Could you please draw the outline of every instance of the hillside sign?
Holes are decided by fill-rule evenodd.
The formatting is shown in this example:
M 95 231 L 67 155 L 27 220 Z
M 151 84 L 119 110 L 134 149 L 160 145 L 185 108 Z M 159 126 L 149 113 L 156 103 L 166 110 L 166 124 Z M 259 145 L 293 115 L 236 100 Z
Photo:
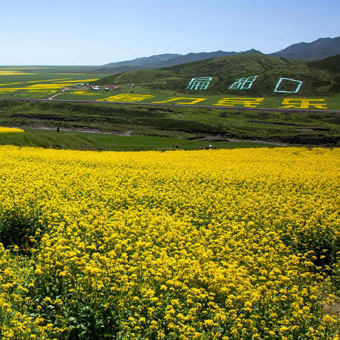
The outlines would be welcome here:
M 276 93 L 297 93 L 300 89 L 303 83 L 303 81 L 286 78 L 281 77 L 278 81 L 273 92 Z M 251 76 L 249 77 L 236 79 L 234 83 L 229 87 L 229 90 L 249 90 L 253 85 L 258 76 Z M 198 78 L 193 78 L 186 89 L 193 90 L 206 90 L 210 84 L 212 77 L 200 77 Z M 295 89 L 290 91 L 284 90 L 280 90 L 280 86 L 285 83 L 287 86 L 287 82 L 294 83 Z

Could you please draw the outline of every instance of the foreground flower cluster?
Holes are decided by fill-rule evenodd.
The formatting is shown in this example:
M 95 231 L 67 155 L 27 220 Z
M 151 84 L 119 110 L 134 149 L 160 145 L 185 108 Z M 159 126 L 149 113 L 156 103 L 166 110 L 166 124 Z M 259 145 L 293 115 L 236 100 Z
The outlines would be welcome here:
M 0 127 L 0 134 L 7 133 L 24 133 L 24 130 L 23 129 L 15 128 Z
M 340 240 L 340 154 L 340 150 L 289 148 L 125 153 L 60 151 L 5 146 L 0 148 L 0 239 L 4 246 L 0 250 L 0 338 L 7 339 L 281 339 L 338 339 L 339 319 L 329 310 L 334 303 L 329 289 L 337 289 L 329 277 L 336 277 Z

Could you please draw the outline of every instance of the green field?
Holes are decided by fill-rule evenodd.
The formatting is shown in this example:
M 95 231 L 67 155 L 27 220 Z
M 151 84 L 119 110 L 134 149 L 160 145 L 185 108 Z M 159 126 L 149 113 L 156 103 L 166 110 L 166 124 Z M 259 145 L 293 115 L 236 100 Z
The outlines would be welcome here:
M 102 78 L 103 74 L 98 74 L 76 73 L 79 72 L 84 72 L 84 68 L 47 67 L 0 67 L 0 98 L 48 98 L 60 92 L 60 88 L 76 83 L 81 83 L 93 81 Z
M 223 77 L 212 82 L 212 90 L 202 91 L 185 91 L 181 93 L 173 90 L 171 81 L 161 81 L 155 86 L 154 79 L 169 79 L 181 71 L 189 73 L 181 80 L 183 87 L 190 77 L 187 75 L 203 65 L 212 72 L 212 65 L 219 65 L 221 57 L 213 60 L 189 64 L 161 70 L 134 71 L 106 78 L 101 74 L 96 74 L 94 67 L 0 67 L 0 74 L 0 126 L 34 129 L 63 129 L 81 132 L 85 130 L 93 132 L 104 132 L 110 135 L 101 134 L 96 137 L 63 132 L 56 140 L 48 140 L 53 134 L 50 130 L 32 134 L 28 131 L 25 136 L 10 137 L 21 145 L 99 150 L 132 150 L 156 148 L 165 149 L 172 148 L 177 145 L 181 148 L 197 148 L 206 146 L 206 142 L 200 143 L 196 139 L 216 137 L 223 139 L 257 140 L 302 145 L 321 145 L 340 146 L 340 119 L 337 113 L 322 112 L 322 110 L 340 110 L 340 96 L 331 91 L 324 91 L 324 96 L 301 97 L 296 95 L 264 95 L 260 97 L 244 97 L 227 94 L 223 95 L 214 90 Z M 315 87 L 320 90 L 321 78 L 330 75 L 325 70 L 325 66 L 334 68 L 333 64 L 317 64 L 312 67 L 297 61 L 283 60 L 276 58 L 246 56 L 239 67 L 246 65 L 249 72 L 260 68 L 272 68 L 276 78 L 283 66 L 289 64 L 296 68 L 297 75 L 303 69 L 312 77 Z M 49 98 L 57 94 L 55 99 L 68 100 L 123 102 L 135 104 L 127 106 L 118 104 L 90 104 L 49 102 L 22 102 L 1 100 L 8 98 Z M 319 113 L 267 112 L 261 111 L 262 108 L 295 108 L 319 110 Z M 209 106 L 228 106 L 235 109 L 228 111 L 190 107 L 190 105 Z M 76 85 L 93 82 L 101 85 L 100 91 L 90 90 L 89 86 Z M 223 58 L 219 70 L 230 71 L 231 66 L 224 63 L 230 59 Z M 113 85 L 120 86 L 119 90 L 103 90 L 108 81 Z M 159 142 L 148 137 L 163 137 L 177 140 Z M 133 79 L 140 80 L 135 87 L 128 86 Z M 151 106 L 155 103 L 163 103 L 169 105 L 164 107 Z M 244 112 L 243 107 L 251 107 L 258 110 Z M 133 137 L 112 136 L 118 134 L 127 134 Z M 151 107 L 139 105 L 139 103 L 148 103 Z M 178 107 L 171 104 L 179 104 L 184 106 Z M 192 139 L 192 143 L 182 141 Z M 61 94 L 61 88 L 67 89 Z M 336 77 L 331 81 L 336 83 Z
M 118 102 L 155 103 L 209 106 L 222 106 L 240 108 L 283 108 L 321 110 L 340 110 L 340 90 L 336 67 L 339 63 L 338 58 L 333 58 L 331 66 L 326 61 L 320 62 L 308 63 L 301 61 L 283 58 L 276 58 L 259 55 L 248 55 L 244 56 L 218 58 L 156 70 L 144 70 L 132 71 L 107 77 L 105 73 L 97 74 L 95 67 L 0 67 L 0 98 L 50 98 L 56 95 L 55 99 Z M 276 83 L 281 76 L 304 80 L 299 93 L 273 93 Z M 206 90 L 191 90 L 186 88 L 191 79 L 198 74 L 212 75 L 211 83 Z M 229 89 L 230 85 L 238 78 L 258 74 L 258 77 L 249 90 L 242 90 Z M 90 90 L 89 86 L 71 86 L 80 83 L 91 83 L 101 85 L 100 91 Z M 121 87 L 117 90 L 103 90 L 109 84 Z M 65 92 L 61 93 L 61 88 L 65 88 Z M 295 87 L 294 82 L 288 85 Z M 128 86 L 134 83 L 135 87 Z
M 112 134 L 93 133 L 62 131 L 38 129 L 25 129 L 25 133 L 0 134 L 0 145 L 10 145 L 62 149 L 108 151 L 130 151 L 153 150 L 160 150 L 162 151 L 180 149 L 178 150 L 193 150 L 201 148 L 205 148 L 211 145 L 217 149 L 224 149 L 264 147 L 273 147 L 277 145 L 242 141 L 237 142 L 181 139 L 161 137 L 139 136 L 120 136 Z
M 340 145 L 340 116 L 336 113 L 286 113 L 259 110 L 247 111 L 237 109 L 233 110 L 217 110 L 206 108 L 174 107 L 147 107 L 138 105 L 100 104 L 90 104 L 66 103 L 49 101 L 45 102 L 25 102 L 0 100 L 0 126 L 32 128 L 45 128 L 54 129 L 59 128 L 81 131 L 103 132 L 117 134 L 127 134 L 135 136 L 166 137 L 170 138 L 197 139 L 208 137 L 231 139 L 256 140 L 294 144 L 313 145 Z
M 207 106 L 228 106 L 238 108 L 248 107 L 259 108 L 281 108 L 289 105 L 283 104 L 285 97 L 266 97 L 258 104 L 252 99 L 233 96 L 210 95 L 208 96 L 202 92 L 196 95 L 192 95 L 177 93 L 169 90 L 159 91 L 154 90 L 152 91 L 145 87 L 139 86 L 132 89 L 125 85 L 117 91 L 111 90 L 107 91 L 103 89 L 99 91 L 83 90 L 66 91 L 55 99 L 76 100 L 103 101 L 121 102 L 162 103 L 170 105 L 173 104 Z M 309 97 L 308 109 L 315 110 L 321 110 L 325 109 L 334 110 L 340 110 L 340 96 L 332 97 Z M 294 102 L 292 102 L 294 109 L 301 109 L 300 101 L 301 97 L 296 96 L 288 98 Z M 223 98 L 230 98 L 231 100 L 225 100 Z M 153 96 L 150 98 L 142 96 L 144 96 Z M 237 97 L 236 101 L 232 100 Z M 196 102 L 196 99 L 201 100 Z
M 136 70 L 103 78 L 94 83 L 99 84 L 133 84 L 142 85 L 151 90 L 167 90 L 190 94 L 194 92 L 203 93 L 207 96 L 215 95 L 249 97 L 292 97 L 309 98 L 335 96 L 340 96 L 340 79 L 338 70 L 340 63 L 340 55 L 311 63 L 300 60 L 285 58 L 278 58 L 258 54 L 254 55 L 244 55 L 216 58 L 154 70 Z M 200 87 L 195 90 L 188 86 L 191 80 L 200 77 L 210 77 L 208 86 L 204 89 Z

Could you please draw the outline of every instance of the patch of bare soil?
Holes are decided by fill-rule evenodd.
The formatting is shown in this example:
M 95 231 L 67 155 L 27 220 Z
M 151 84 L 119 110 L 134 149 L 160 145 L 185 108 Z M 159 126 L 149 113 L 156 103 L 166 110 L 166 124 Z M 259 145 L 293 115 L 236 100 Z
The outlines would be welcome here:
M 334 316 L 338 319 L 340 320 L 340 298 L 333 298 L 335 299 L 331 302 L 330 302 L 323 306 L 323 308 L 327 315 L 328 314 Z

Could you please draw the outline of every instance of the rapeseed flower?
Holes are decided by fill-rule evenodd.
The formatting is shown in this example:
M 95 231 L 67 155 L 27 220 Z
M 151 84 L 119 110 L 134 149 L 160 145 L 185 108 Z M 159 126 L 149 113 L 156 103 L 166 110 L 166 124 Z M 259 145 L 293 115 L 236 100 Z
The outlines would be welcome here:
M 0 333 L 3 339 L 69 339 L 71 334 L 82 339 L 108 338 L 113 339 L 296 339 L 336 339 L 339 322 L 336 315 L 326 308 L 337 298 L 326 291 L 339 271 L 340 231 L 339 226 L 340 150 L 320 149 L 293 148 L 158 152 L 154 151 L 135 153 L 62 151 L 4 146 L 0 148 L 0 249 Z

